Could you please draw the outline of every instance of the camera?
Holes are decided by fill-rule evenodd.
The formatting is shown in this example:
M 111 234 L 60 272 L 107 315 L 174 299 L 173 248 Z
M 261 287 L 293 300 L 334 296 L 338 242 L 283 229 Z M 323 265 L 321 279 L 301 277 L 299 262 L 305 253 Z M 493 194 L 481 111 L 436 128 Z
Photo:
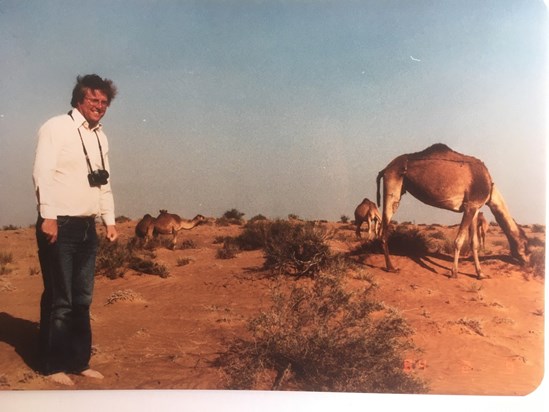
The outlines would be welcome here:
M 109 173 L 106 171 L 108 170 L 100 169 L 99 170 L 95 170 L 88 174 L 88 178 L 89 184 L 92 187 L 99 187 L 108 183 Z

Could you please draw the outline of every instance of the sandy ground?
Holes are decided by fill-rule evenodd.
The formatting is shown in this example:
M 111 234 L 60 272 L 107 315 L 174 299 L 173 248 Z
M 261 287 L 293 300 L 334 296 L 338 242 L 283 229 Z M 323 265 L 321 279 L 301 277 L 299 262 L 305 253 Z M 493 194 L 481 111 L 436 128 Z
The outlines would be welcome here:
M 171 274 L 166 278 L 129 272 L 119 279 L 97 278 L 92 309 L 92 326 L 94 334 L 94 354 L 90 364 L 106 376 L 102 381 L 75 377 L 76 385 L 71 389 L 223 389 L 224 381 L 220 372 L 210 364 L 231 337 L 242 336 L 247 320 L 269 305 L 269 287 L 272 281 L 260 274 L 263 258 L 261 251 L 241 252 L 235 259 L 218 259 L 215 254 L 220 247 L 214 240 L 220 236 L 236 236 L 242 229 L 238 226 L 220 226 L 206 223 L 182 234 L 179 241 L 192 240 L 196 248 L 180 250 L 157 249 L 156 261 L 166 266 Z M 415 330 L 413 340 L 423 351 L 420 355 L 406 360 L 403 366 L 427 381 L 433 394 L 506 395 L 526 395 L 535 390 L 542 380 L 544 371 L 544 278 L 532 276 L 508 259 L 508 246 L 499 228 L 492 226 L 487 239 L 487 251 L 482 258 L 483 271 L 491 278 L 479 281 L 475 278 L 473 263 L 468 259 L 462 259 L 458 279 L 447 279 L 451 262 L 449 256 L 430 256 L 420 261 L 404 256 L 395 256 L 395 263 L 400 269 L 398 275 L 384 271 L 384 256 L 374 254 L 359 257 L 363 272 L 374 279 L 379 286 L 375 298 L 399 310 Z M 0 275 L 0 391 L 54 389 L 66 389 L 45 379 L 34 371 L 39 299 L 42 287 L 33 228 L 0 231 L 0 252 L 14 255 L 6 273 Z M 343 253 L 358 246 L 351 225 L 328 223 L 338 231 L 330 246 Z M 122 241 L 132 238 L 136 220 L 119 224 Z M 545 240 L 544 233 L 534 233 L 527 227 L 527 235 Z M 182 258 L 190 258 L 192 263 L 182 266 L 178 264 Z M 360 279 L 352 279 L 350 285 L 363 286 Z M 455 233 L 456 228 L 440 228 L 450 234 Z M 132 298 L 115 300 L 115 296 Z

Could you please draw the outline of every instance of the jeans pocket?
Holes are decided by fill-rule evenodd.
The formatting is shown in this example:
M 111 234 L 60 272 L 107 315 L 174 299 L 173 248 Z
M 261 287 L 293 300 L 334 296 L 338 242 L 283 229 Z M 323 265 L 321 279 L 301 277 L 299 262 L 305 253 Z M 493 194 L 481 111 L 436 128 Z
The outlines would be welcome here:
M 62 227 L 69 223 L 70 219 L 70 216 L 58 216 L 57 218 L 57 222 L 58 228 Z

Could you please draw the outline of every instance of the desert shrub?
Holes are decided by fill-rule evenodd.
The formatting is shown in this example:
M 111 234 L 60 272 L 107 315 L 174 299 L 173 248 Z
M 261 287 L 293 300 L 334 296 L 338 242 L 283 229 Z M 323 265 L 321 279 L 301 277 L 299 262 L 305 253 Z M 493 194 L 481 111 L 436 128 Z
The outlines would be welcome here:
M 123 223 L 130 222 L 131 220 L 130 218 L 122 215 L 115 218 L 115 220 L 116 223 Z
M 398 225 L 389 233 L 388 242 L 389 250 L 391 254 L 398 255 L 416 257 L 422 257 L 439 249 L 438 242 L 434 242 L 432 238 L 430 238 L 430 234 L 426 234 L 420 229 L 406 225 Z M 374 239 L 365 241 L 351 252 L 352 255 L 367 253 L 382 253 L 381 239 Z
M 191 239 L 186 239 L 188 240 L 184 240 L 179 247 L 179 248 L 183 250 L 190 249 L 196 249 L 196 243 Z
M 265 247 L 267 234 L 272 224 L 272 222 L 265 220 L 254 220 L 256 221 L 251 221 L 246 224 L 243 231 L 236 239 L 237 243 L 242 250 L 257 250 Z
M 543 225 L 538 224 L 534 224 L 532 227 L 532 232 L 535 233 L 545 233 L 545 226 Z
M 263 221 L 268 220 L 264 215 L 260 214 L 258 214 L 250 219 L 249 222 Z
M 111 242 L 101 237 L 96 260 L 96 274 L 106 276 L 111 279 L 114 279 L 123 276 L 127 269 L 127 264 L 132 256 L 133 254 L 133 248 L 127 243 L 119 242 Z
M 16 230 L 20 229 L 20 227 L 11 224 L 3 226 L 2 230 L 7 231 L 12 230 Z
M 539 248 L 534 249 L 530 255 L 529 260 L 528 266 L 532 272 L 536 277 L 545 278 L 545 247 Z
M 184 266 L 189 264 L 193 261 L 192 260 L 191 258 L 178 258 L 177 261 L 177 266 Z
M 290 220 L 294 220 L 298 221 L 301 220 L 299 216 L 296 214 L 291 213 L 287 215 L 289 221 Z
M 111 279 L 123 277 L 127 269 L 132 269 L 142 273 L 157 275 L 164 277 L 168 277 L 168 271 L 164 266 L 156 264 L 149 258 L 142 258 L 137 255 L 138 249 L 138 242 L 134 240 L 125 243 L 120 241 L 116 242 L 111 242 L 103 238 L 100 240 L 96 263 L 96 274 L 106 276 Z M 149 255 L 154 256 L 154 254 Z
M 409 338 L 413 332 L 401 316 L 370 298 L 368 290 L 353 293 L 345 290 L 340 277 L 327 272 L 321 272 L 313 279 L 304 279 L 290 285 L 281 281 L 272 289 L 272 306 L 248 322 L 250 340 L 238 338 L 228 344 L 228 349 L 214 361 L 226 377 L 228 389 L 284 389 L 314 391 L 360 392 L 381 393 L 420 393 L 428 391 L 426 384 L 403 370 L 403 353 L 415 349 Z
M 545 245 L 545 241 L 536 237 L 532 237 L 528 238 L 528 246 L 531 247 L 544 247 Z
M 128 263 L 129 268 L 141 273 L 146 274 L 156 275 L 162 278 L 166 278 L 169 276 L 169 272 L 167 268 L 163 265 L 157 263 L 150 259 L 144 258 L 137 256 L 132 256 Z
M 0 252 L 0 265 L 5 265 L 11 263 L 13 263 L 13 254 L 9 252 Z
M 224 241 L 222 247 L 216 251 L 216 257 L 219 259 L 230 259 L 235 258 L 240 250 L 239 246 L 234 238 L 227 237 Z
M 294 223 L 282 220 L 278 220 L 268 225 L 266 229 L 264 249 L 265 259 L 264 267 L 274 272 L 272 273 L 298 276 L 315 276 L 331 258 L 329 247 L 326 242 L 328 234 L 324 229 L 316 227 L 313 223 Z
M 226 211 L 223 215 L 221 219 L 225 221 L 229 224 L 234 224 L 239 225 L 243 223 L 243 217 L 246 213 L 242 213 L 236 209 L 233 208 L 233 209 Z
M 350 218 L 349 217 L 345 215 L 341 215 L 340 218 L 340 222 L 345 224 L 349 222 L 350 222 Z

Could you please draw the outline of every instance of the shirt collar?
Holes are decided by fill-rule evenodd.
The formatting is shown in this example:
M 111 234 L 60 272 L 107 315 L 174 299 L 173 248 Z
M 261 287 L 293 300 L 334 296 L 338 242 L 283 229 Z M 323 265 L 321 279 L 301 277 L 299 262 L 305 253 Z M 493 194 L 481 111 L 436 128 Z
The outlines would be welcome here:
M 88 130 L 94 131 L 98 131 L 102 128 L 102 124 L 100 122 L 98 125 L 91 129 L 88 122 L 84 117 L 78 110 L 78 109 L 74 108 L 70 113 L 72 118 L 77 125 L 79 125 L 78 127 L 82 126 Z

